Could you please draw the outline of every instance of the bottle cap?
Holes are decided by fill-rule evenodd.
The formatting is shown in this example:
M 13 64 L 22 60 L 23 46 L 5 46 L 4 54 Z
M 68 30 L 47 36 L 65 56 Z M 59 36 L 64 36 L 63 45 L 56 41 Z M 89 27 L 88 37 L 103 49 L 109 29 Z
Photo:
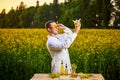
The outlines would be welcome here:
M 67 63 L 65 67 L 67 68 Z
M 63 60 L 62 59 L 61 64 L 63 64 Z

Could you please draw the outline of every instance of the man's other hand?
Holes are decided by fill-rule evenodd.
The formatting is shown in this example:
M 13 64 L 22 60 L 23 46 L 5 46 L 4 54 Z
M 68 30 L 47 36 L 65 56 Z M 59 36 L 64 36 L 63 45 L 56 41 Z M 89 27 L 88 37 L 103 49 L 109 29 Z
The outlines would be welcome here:
M 65 29 L 65 26 L 62 24 L 56 24 L 58 25 L 58 29 L 63 29 L 61 30 Z

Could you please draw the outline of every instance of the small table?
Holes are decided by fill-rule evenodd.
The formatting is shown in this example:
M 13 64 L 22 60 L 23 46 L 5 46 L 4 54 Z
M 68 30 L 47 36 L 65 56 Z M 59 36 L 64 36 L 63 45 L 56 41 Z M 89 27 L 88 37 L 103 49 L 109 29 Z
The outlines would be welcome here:
M 53 78 L 49 77 L 49 74 L 43 74 L 38 73 L 34 74 L 32 78 L 30 80 L 104 80 L 104 77 L 100 74 L 90 74 L 93 75 L 88 78 L 82 78 L 82 79 L 78 76 L 77 78 L 70 78 L 70 75 L 66 76 L 61 76 L 58 78 Z

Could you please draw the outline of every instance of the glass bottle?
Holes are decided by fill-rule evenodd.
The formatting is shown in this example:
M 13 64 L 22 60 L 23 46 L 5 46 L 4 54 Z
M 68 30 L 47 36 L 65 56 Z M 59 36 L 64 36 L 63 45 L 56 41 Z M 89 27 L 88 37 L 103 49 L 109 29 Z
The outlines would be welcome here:
M 64 70 L 63 61 L 61 61 L 60 72 L 61 75 L 64 75 Z
M 65 70 L 65 74 L 67 77 L 68 73 L 67 65 L 66 63 Z

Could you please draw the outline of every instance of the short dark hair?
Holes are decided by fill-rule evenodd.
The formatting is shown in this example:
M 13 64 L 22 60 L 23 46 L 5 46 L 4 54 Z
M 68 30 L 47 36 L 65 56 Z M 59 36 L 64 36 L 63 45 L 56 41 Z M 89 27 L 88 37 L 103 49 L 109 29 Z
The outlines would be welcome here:
M 45 23 L 45 28 L 50 28 L 51 27 L 51 23 L 55 21 L 50 20 Z

